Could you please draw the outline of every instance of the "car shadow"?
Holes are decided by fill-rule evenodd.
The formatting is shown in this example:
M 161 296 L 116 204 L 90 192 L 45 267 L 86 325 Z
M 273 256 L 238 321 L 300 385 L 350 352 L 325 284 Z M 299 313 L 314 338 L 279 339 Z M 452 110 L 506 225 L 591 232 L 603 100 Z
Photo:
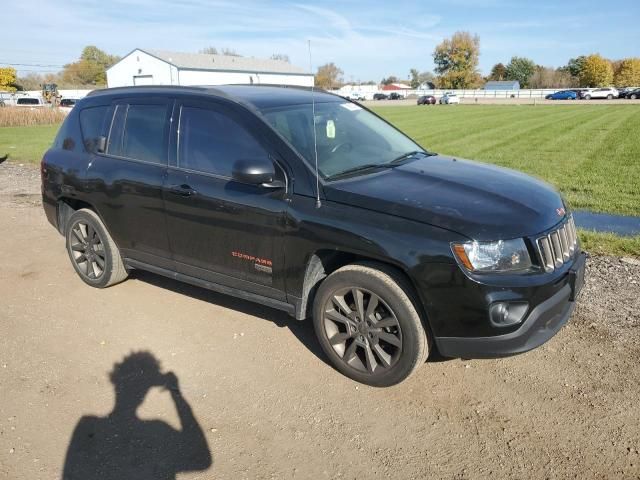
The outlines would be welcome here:
M 191 285 L 183 282 L 142 270 L 132 270 L 130 277 L 158 287 L 167 289 L 203 301 L 270 321 L 282 328 L 288 328 L 295 337 L 312 353 L 319 359 L 333 368 L 318 341 L 311 321 L 299 321 L 279 310 L 252 302 L 245 301 L 232 296 L 218 293 L 204 288 Z M 427 363 L 433 363 L 446 362 L 454 359 L 441 356 L 434 342 Z
M 115 390 L 115 405 L 111 413 L 103 417 L 85 416 L 81 418 L 75 428 L 67 450 L 63 471 L 62 480 L 122 480 L 127 479 L 156 480 L 175 479 L 178 473 L 207 470 L 212 464 L 212 456 L 203 431 L 192 412 L 191 407 L 181 393 L 176 375 L 171 372 L 162 373 L 159 361 L 150 352 L 134 352 L 125 357 L 122 362 L 115 364 L 109 376 Z M 171 394 L 181 425 L 180 431 L 161 420 L 141 420 L 135 412 L 143 402 L 149 390 L 160 386 Z
M 232 296 L 218 293 L 217 292 L 142 270 L 132 270 L 130 277 L 158 287 L 163 288 L 203 301 L 269 321 L 282 328 L 288 328 L 295 337 L 312 353 L 319 359 L 328 365 L 330 364 L 317 339 L 311 321 L 298 321 L 284 312 L 276 309 L 249 301 L 242 300 Z

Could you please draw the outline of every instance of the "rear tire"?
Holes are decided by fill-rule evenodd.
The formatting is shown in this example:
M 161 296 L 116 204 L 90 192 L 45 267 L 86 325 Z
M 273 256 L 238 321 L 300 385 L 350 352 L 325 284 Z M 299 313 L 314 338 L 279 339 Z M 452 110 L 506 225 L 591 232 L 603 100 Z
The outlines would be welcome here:
M 82 280 L 89 285 L 98 288 L 105 288 L 121 282 L 127 278 L 128 273 L 124 265 L 118 248 L 97 214 L 90 209 L 81 209 L 72 214 L 66 224 L 65 236 L 66 240 L 66 246 L 72 265 Z
M 352 264 L 339 269 L 327 277 L 320 286 L 314 300 L 313 311 L 313 321 L 317 337 L 325 353 L 334 367 L 343 374 L 359 382 L 378 387 L 390 386 L 401 382 L 412 374 L 426 361 L 429 351 L 429 340 L 411 293 L 411 288 L 399 274 L 382 266 L 367 264 Z
M 610 100 L 612 100 L 613 99 L 613 95 L 609 94 L 608 96 L 607 94 L 607 99 Z

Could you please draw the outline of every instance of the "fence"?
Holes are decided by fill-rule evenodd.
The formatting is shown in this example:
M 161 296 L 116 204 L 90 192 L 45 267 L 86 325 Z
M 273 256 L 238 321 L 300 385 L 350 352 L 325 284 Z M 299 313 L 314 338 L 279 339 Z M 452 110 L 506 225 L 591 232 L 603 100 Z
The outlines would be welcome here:
M 451 89 L 412 89 L 388 91 L 379 90 L 377 91 L 362 91 L 361 94 L 368 100 L 372 100 L 375 93 L 382 93 L 388 95 L 394 91 L 404 97 L 415 97 L 425 95 L 432 95 L 438 98 L 449 92 L 454 93 L 461 98 L 477 98 L 498 99 L 521 98 L 543 98 L 547 95 L 563 89 L 557 89 L 531 89 L 509 90 L 460 89 L 459 90 Z M 341 95 L 347 95 L 353 92 L 361 92 L 355 85 L 351 90 L 346 89 L 336 90 L 332 92 Z

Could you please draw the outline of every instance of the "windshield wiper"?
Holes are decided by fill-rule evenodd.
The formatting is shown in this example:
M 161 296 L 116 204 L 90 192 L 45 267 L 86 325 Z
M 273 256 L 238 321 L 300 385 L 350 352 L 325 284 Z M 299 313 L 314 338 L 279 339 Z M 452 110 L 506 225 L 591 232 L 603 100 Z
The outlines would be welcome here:
M 411 151 L 401 155 L 398 157 L 389 162 L 388 165 L 396 165 L 403 162 L 405 160 L 418 154 L 421 154 L 427 156 L 433 156 L 437 154 L 429 152 L 428 152 L 421 150 L 417 150 L 415 151 Z
M 416 155 L 421 154 L 427 156 L 432 156 L 437 154 L 420 150 L 414 151 L 408 152 L 396 158 L 389 162 L 380 164 L 365 164 L 348 169 L 327 177 L 327 180 L 332 180 L 355 173 L 371 170 L 393 168 L 399 165 L 409 158 Z
M 362 172 L 364 171 L 378 169 L 392 168 L 396 165 L 392 165 L 389 163 L 385 164 L 366 164 L 354 167 L 348 169 L 327 177 L 327 180 L 331 180 L 354 173 Z

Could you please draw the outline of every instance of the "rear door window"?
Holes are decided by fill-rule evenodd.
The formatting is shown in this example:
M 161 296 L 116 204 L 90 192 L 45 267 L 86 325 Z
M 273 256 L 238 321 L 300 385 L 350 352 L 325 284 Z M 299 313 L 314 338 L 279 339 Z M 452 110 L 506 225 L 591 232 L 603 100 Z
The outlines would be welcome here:
M 153 163 L 167 164 L 167 144 L 169 128 L 168 124 L 169 104 L 164 102 L 160 103 L 129 104 L 123 103 L 117 105 L 110 131 L 107 154 Z

